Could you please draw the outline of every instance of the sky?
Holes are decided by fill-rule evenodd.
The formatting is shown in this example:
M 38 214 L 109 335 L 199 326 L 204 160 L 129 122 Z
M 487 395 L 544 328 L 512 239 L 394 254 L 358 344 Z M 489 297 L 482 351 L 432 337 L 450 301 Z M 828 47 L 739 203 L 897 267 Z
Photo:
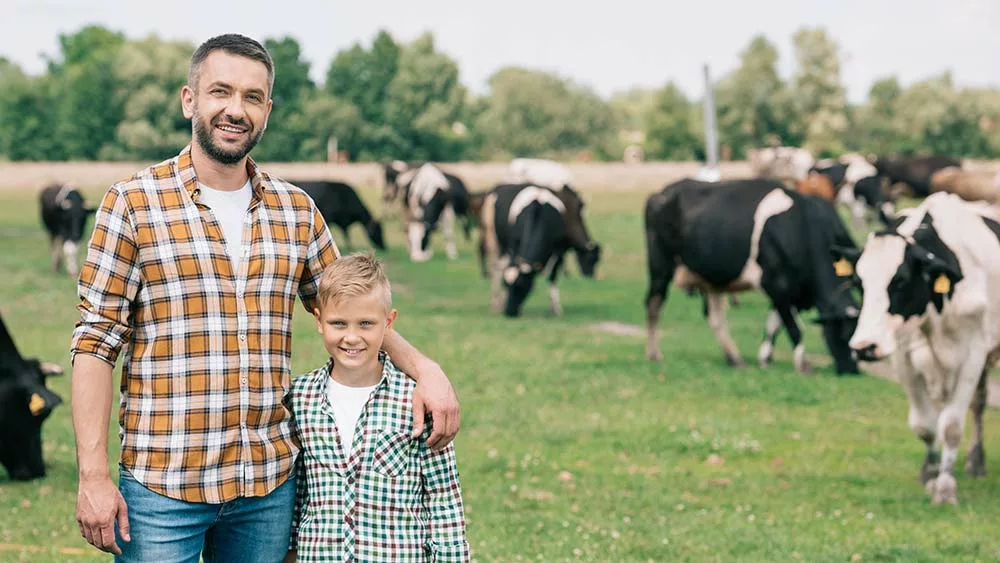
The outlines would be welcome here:
M 779 72 L 787 78 L 794 70 L 791 37 L 798 28 L 823 26 L 841 47 L 842 79 L 851 102 L 863 101 L 873 80 L 895 74 L 904 85 L 950 70 L 958 86 L 1000 86 L 1000 32 L 1000 0 L 621 0 L 506 0 L 491 3 L 454 0 L 321 0 L 310 2 L 286 0 L 224 2 L 173 0 L 156 2 L 109 0 L 0 0 L 0 54 L 34 75 L 45 71 L 44 55 L 58 55 L 58 34 L 75 32 L 87 24 L 99 24 L 137 40 L 153 33 L 164 39 L 188 40 L 195 45 L 217 34 L 237 31 L 257 39 L 290 35 L 298 41 L 316 82 L 321 82 L 335 53 L 358 42 L 367 47 L 378 30 L 385 29 L 398 41 L 409 41 L 426 31 L 434 32 L 436 47 L 457 61 L 462 82 L 477 94 L 487 93 L 487 77 L 504 66 L 516 65 L 553 72 L 596 90 L 603 97 L 634 87 L 660 87 L 672 80 L 691 97 L 700 97 L 704 92 L 703 65 L 707 64 L 714 79 L 737 67 L 740 53 L 757 33 L 766 35 L 779 49 Z

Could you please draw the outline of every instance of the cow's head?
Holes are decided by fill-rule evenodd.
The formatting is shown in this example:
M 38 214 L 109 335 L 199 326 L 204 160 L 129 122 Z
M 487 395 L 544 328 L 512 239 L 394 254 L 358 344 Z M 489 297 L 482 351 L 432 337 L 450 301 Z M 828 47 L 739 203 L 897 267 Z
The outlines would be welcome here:
M 594 278 L 601 253 L 601 245 L 590 238 L 583 216 L 583 211 L 585 203 L 578 193 L 567 185 L 560 190 L 554 192 L 565 207 L 565 223 L 566 233 L 572 247 L 574 248 L 581 271 L 584 276 Z
M 62 368 L 56 364 L 21 358 L 8 331 L 0 318 L 0 462 L 14 480 L 28 480 L 43 477 L 45 473 L 42 449 L 41 430 L 42 423 L 63 400 L 48 388 L 46 382 L 48 376 L 62 374 Z
M 954 293 L 956 284 L 963 279 L 962 269 L 955 255 L 940 238 L 929 214 L 923 213 L 905 219 L 898 229 L 872 233 L 860 255 L 845 254 L 840 258 L 850 266 L 844 266 L 844 271 L 853 270 L 851 277 L 862 290 L 864 299 L 857 327 L 849 345 L 860 360 L 875 361 L 885 358 L 897 349 L 897 332 L 905 326 L 915 327 L 929 314 L 940 314 Z M 907 228 L 915 223 L 916 228 Z
M 379 250 L 385 250 L 386 247 L 384 242 L 383 229 L 381 222 L 374 218 L 372 218 L 365 226 L 369 238 Z
M 384 176 L 383 197 L 383 201 L 390 202 L 395 200 L 399 192 L 399 187 L 396 181 L 399 175 L 409 169 L 408 163 L 397 160 L 383 165 Z

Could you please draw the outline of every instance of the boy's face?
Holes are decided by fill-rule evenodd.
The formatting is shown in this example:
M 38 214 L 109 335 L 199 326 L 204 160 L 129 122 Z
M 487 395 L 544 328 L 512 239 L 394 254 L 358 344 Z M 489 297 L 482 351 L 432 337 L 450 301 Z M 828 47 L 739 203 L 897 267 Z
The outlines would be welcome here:
M 319 332 L 323 337 L 325 348 L 340 368 L 353 371 L 357 370 L 374 369 L 378 362 L 378 353 L 381 347 L 386 333 L 392 326 L 397 314 L 395 309 L 387 311 L 379 291 L 374 290 L 368 294 L 345 298 L 336 303 L 328 302 L 314 310 Z

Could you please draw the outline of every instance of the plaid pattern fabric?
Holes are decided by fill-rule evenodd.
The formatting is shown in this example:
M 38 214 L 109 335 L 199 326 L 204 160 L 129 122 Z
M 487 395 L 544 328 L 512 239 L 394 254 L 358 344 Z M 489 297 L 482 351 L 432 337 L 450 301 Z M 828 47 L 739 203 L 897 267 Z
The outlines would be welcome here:
M 110 187 L 101 201 L 78 287 L 81 317 L 73 333 L 70 355 L 91 354 L 113 364 L 124 350 L 120 391 L 119 429 L 122 462 L 140 483 L 165 496 L 191 502 L 222 503 L 241 496 L 261 496 L 270 492 L 291 475 L 298 450 L 290 415 L 281 401 L 290 384 L 291 320 L 297 294 L 311 312 L 321 271 L 340 254 L 311 198 L 295 186 L 270 177 L 248 158 L 253 194 L 243 225 L 243 254 L 238 271 L 232 271 L 223 233 L 210 208 L 197 202 L 200 192 L 188 145 L 174 158 L 152 166 Z
M 332 360 L 322 367 L 294 380 L 288 399 L 302 445 L 297 480 L 298 493 L 291 537 L 299 562 L 354 561 L 411 561 L 468 562 L 470 557 L 457 467 L 453 443 L 437 453 L 425 446 L 431 427 L 418 440 L 411 439 L 413 381 L 393 366 L 386 353 L 380 352 L 384 375 L 360 415 L 353 444 L 347 450 L 341 442 L 326 391 Z

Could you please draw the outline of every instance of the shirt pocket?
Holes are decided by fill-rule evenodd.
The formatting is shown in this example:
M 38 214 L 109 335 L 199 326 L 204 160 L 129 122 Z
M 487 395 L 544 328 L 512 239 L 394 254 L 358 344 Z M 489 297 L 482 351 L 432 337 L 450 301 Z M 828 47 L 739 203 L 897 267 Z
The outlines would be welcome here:
M 390 477 L 398 477 L 405 473 L 410 463 L 410 458 L 413 451 L 414 441 L 408 433 L 385 432 L 380 434 L 375 441 L 372 452 L 372 467 L 377 473 Z

